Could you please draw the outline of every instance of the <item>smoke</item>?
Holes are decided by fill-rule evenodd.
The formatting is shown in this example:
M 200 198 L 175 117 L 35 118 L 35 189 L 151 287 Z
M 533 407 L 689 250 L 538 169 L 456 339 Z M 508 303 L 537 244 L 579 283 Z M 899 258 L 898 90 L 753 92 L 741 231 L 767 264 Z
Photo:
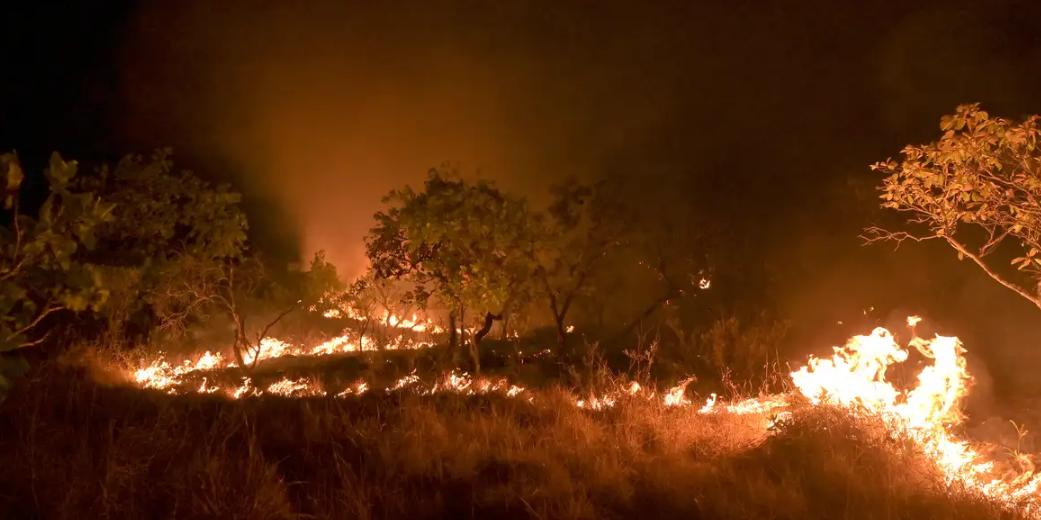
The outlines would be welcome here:
M 285 248 L 290 258 L 324 248 L 345 275 L 358 274 L 365 266 L 361 239 L 388 189 L 421 182 L 428 168 L 450 159 L 512 191 L 536 197 L 564 176 L 626 176 L 648 206 L 658 202 L 638 189 L 641 183 L 672 183 L 729 236 L 737 251 L 729 256 L 765 272 L 734 277 L 755 280 L 798 323 L 847 322 L 869 307 L 911 306 L 928 316 L 958 300 L 968 304 L 941 318 L 950 324 L 977 321 L 980 301 L 993 297 L 1000 314 L 987 329 L 1030 330 L 1014 297 L 988 287 L 951 288 L 979 276 L 938 249 L 894 255 L 883 247 L 863 248 L 856 234 L 880 218 L 868 164 L 896 154 L 904 144 L 936 139 L 938 117 L 962 102 L 981 101 L 995 112 L 1011 116 L 1041 112 L 1035 94 L 1041 86 L 1041 42 L 1029 26 L 1038 8 L 1013 2 L 909 5 L 768 2 L 746 7 L 684 2 L 658 4 L 561 2 L 470 2 L 459 0 L 412 4 L 369 2 L 258 3 L 245 1 L 154 4 L 141 9 L 127 22 L 119 49 L 120 97 L 124 106 L 114 127 L 131 150 L 168 144 L 205 174 L 232 177 L 246 192 L 255 234 Z M 1036 335 L 1004 332 L 988 339 L 1011 343 L 1036 341 Z M 1015 371 L 1012 355 L 994 362 Z
M 465 170 L 491 177 L 508 189 L 534 193 L 543 191 L 548 183 L 568 175 L 585 175 L 631 138 L 648 133 L 648 122 L 660 118 L 666 108 L 644 98 L 652 93 L 626 90 L 655 79 L 638 77 L 639 63 L 595 63 L 599 35 L 570 33 L 569 17 L 579 21 L 585 10 L 577 9 L 543 25 L 540 7 L 472 5 L 462 1 L 411 12 L 389 4 L 325 3 L 302 9 L 278 3 L 257 9 L 253 3 L 223 3 L 219 6 L 171 4 L 145 9 L 130 26 L 123 54 L 123 85 L 131 102 L 124 127 L 143 142 L 174 138 L 176 147 L 220 156 L 249 189 L 274 198 L 301 239 L 304 253 L 324 248 L 349 275 L 364 267 L 361 240 L 382 197 L 389 189 L 422 181 L 428 169 L 447 160 L 460 162 Z

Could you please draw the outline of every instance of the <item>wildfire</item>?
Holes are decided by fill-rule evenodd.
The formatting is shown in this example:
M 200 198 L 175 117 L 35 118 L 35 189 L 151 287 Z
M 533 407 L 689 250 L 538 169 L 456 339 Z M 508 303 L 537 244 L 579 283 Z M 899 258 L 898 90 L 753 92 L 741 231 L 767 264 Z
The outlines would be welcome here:
M 824 404 L 842 407 L 853 413 L 879 416 L 893 433 L 906 435 L 941 469 L 949 484 L 959 484 L 1033 515 L 1041 514 L 1041 474 L 1035 473 L 1028 457 L 1020 456 L 1017 461 L 1000 463 L 985 455 L 987 446 L 960 438 L 955 432 L 964 419 L 960 409 L 971 379 L 966 367 L 963 348 L 958 338 L 938 335 L 929 340 L 915 336 L 904 348 L 890 331 L 879 327 L 869 334 L 854 337 L 826 358 L 811 357 L 806 364 L 789 374 L 796 392 L 725 402 L 713 393 L 699 405 L 687 397 L 687 387 L 695 378 L 687 378 L 662 393 L 633 381 L 599 395 L 589 395 L 573 400 L 576 407 L 592 411 L 607 410 L 628 399 L 641 399 L 673 408 L 696 406 L 699 414 L 763 415 L 768 430 L 789 415 L 794 396 L 800 395 L 812 405 Z M 131 380 L 142 388 L 159 390 L 174 394 L 191 393 L 224 395 L 232 400 L 268 394 L 290 398 L 311 397 L 349 398 L 368 394 L 374 385 L 361 380 L 338 390 L 328 390 L 311 377 L 285 378 L 259 387 L 251 377 L 243 377 L 237 387 L 223 388 L 206 375 L 217 369 L 236 367 L 219 353 L 206 352 L 196 359 L 173 364 L 161 356 L 132 372 Z M 534 393 L 503 378 L 474 377 L 465 372 L 452 371 L 427 383 L 414 371 L 381 388 L 385 394 L 408 391 L 421 395 L 448 393 L 463 395 L 499 395 L 509 398 L 535 399 Z M 244 360 L 249 363 L 288 356 L 318 356 L 374 349 L 376 345 L 344 335 L 313 345 L 296 345 L 268 337 Z M 886 379 L 888 369 L 911 358 L 912 348 L 929 363 L 918 372 L 913 388 L 901 389 Z M 389 350 L 423 348 L 432 344 L 397 339 L 382 347 Z M 912 315 L 906 322 L 913 333 L 921 318 Z M 397 321 L 393 322 L 410 328 L 415 322 Z
M 968 390 L 971 379 L 967 371 L 963 348 L 958 338 L 937 335 L 933 339 L 913 338 L 909 344 L 933 363 L 918 373 L 916 386 L 907 390 L 898 389 L 886 379 L 886 371 L 891 365 L 908 360 L 910 352 L 898 344 L 890 331 L 878 327 L 869 336 L 853 336 L 845 346 L 835 348 L 832 357 L 825 359 L 811 358 L 808 364 L 791 374 L 792 381 L 802 394 L 814 404 L 825 403 L 844 407 L 856 413 L 869 413 L 881 417 L 892 430 L 906 433 L 941 468 L 949 483 L 959 483 L 988 497 L 1019 507 L 1031 514 L 1041 513 L 1041 498 L 1037 494 L 1041 478 L 1030 465 L 1024 470 L 999 466 L 966 440 L 958 438 L 954 431 L 963 420 L 960 405 Z M 921 318 L 910 317 L 907 324 L 913 328 Z
M 178 364 L 171 364 L 162 353 L 133 372 L 131 378 L 139 386 L 146 389 L 163 390 L 173 394 L 184 393 L 182 387 L 191 376 L 219 369 L 236 368 L 238 364 L 228 360 L 220 353 L 207 351 L 194 360 L 187 359 Z M 323 356 L 374 350 L 378 347 L 368 338 L 357 340 L 347 335 L 342 335 L 312 346 L 296 345 L 274 338 L 264 338 L 259 343 L 259 348 L 247 351 L 243 357 L 246 365 L 251 366 L 261 361 L 292 356 Z M 383 350 L 411 350 L 431 347 L 432 343 L 412 341 L 400 337 L 382 346 Z M 208 384 L 204 376 L 203 383 L 193 391 L 200 393 L 215 393 L 217 388 Z M 240 388 L 239 393 L 232 392 L 234 399 L 254 393 Z M 287 396 L 287 391 L 276 389 L 268 392 Z
M 409 317 L 402 317 L 385 309 L 376 316 L 372 316 L 350 305 L 342 309 L 338 308 L 328 309 L 322 313 L 323 317 L 330 319 L 348 318 L 358 321 L 369 321 L 373 319 L 379 320 L 384 325 L 392 328 L 403 329 L 418 332 L 430 332 L 438 334 L 444 332 L 442 328 L 434 323 L 432 319 L 419 317 L 415 312 Z

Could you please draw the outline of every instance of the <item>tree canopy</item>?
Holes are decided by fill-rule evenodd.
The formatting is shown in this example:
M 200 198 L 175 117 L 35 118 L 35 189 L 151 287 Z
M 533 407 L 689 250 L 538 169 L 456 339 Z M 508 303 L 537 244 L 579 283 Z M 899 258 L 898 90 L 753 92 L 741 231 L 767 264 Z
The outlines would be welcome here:
M 906 146 L 901 153 L 901 160 L 888 160 L 874 164 L 871 168 L 886 175 L 881 188 L 882 206 L 905 214 L 904 228 L 892 230 L 875 227 L 867 229 L 866 239 L 905 241 L 940 240 L 949 245 L 960 258 L 969 258 L 991 278 L 1041 309 L 1041 142 L 1041 117 L 1035 115 L 1018 122 L 991 116 L 976 104 L 958 106 L 955 113 L 941 118 L 940 128 L 943 133 L 939 140 L 928 144 Z

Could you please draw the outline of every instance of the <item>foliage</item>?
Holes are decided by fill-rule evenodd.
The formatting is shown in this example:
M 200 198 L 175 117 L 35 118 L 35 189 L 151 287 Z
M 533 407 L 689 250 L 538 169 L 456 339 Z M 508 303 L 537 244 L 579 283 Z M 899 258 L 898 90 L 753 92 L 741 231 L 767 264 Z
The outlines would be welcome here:
M 396 324 L 391 322 L 393 316 L 407 319 L 426 307 L 428 294 L 417 290 L 406 280 L 376 277 L 372 272 L 357 279 L 328 300 L 338 315 L 352 318 L 357 322 L 355 331 L 359 336 L 359 343 L 369 332 L 374 335 L 374 340 L 379 348 L 383 348 L 389 339 L 386 334 L 389 329 L 394 328 Z
M 14 153 L 0 155 L 0 172 L 4 177 L 4 208 L 9 214 L 9 224 L 0 228 L 0 353 L 40 344 L 47 336 L 39 333 L 48 317 L 63 311 L 77 312 L 98 309 L 106 300 L 108 293 L 101 283 L 95 265 L 81 259 L 81 253 L 96 247 L 98 227 L 111 219 L 111 205 L 104 203 L 92 192 L 76 190 L 73 182 L 77 172 L 77 162 L 65 162 L 57 153 L 52 154 L 45 174 L 50 192 L 34 217 L 21 212 L 19 196 L 24 175 L 17 157 Z M 0 361 L 0 395 L 9 384 L 8 376 L 24 369 L 24 363 L 16 358 L 2 357 Z
M 594 298 L 601 302 L 610 302 L 614 308 L 613 319 L 598 324 L 604 331 L 614 323 L 615 332 L 605 346 L 618 346 L 620 340 L 629 340 L 636 331 L 662 322 L 669 314 L 698 307 L 697 298 L 711 282 L 712 263 L 708 251 L 713 235 L 702 216 L 683 201 L 691 196 L 673 184 L 634 186 L 631 181 L 619 179 L 604 186 L 600 195 L 607 217 L 613 220 L 617 236 L 612 254 L 604 260 L 606 264 L 599 272 L 594 284 Z M 639 196 L 632 194 L 641 189 Z
M 95 175 L 81 178 L 76 182 L 81 188 L 95 192 L 107 203 L 113 206 L 112 217 L 97 229 L 98 245 L 91 256 L 114 295 L 102 311 L 112 339 L 121 339 L 127 321 L 136 319 L 150 322 L 159 305 L 158 299 L 171 290 L 170 284 L 183 285 L 183 274 L 188 268 L 209 271 L 241 258 L 246 246 L 247 219 L 240 207 L 241 196 L 225 185 L 213 185 L 190 172 L 174 170 L 169 149 L 155 151 L 148 159 L 135 155 L 127 155 L 113 167 L 102 166 Z M 159 316 L 159 321 L 169 323 L 169 317 Z
M 991 116 L 976 104 L 958 106 L 954 114 L 942 117 L 940 127 L 944 135 L 931 144 L 904 147 L 901 161 L 889 160 L 874 164 L 872 168 L 887 175 L 882 185 L 882 206 L 906 214 L 907 229 L 892 231 L 879 228 L 868 228 L 867 240 L 942 240 L 958 253 L 959 258 L 968 257 L 993 279 L 1041 308 L 1041 127 L 1041 117 L 1033 116 L 1019 123 Z M 1010 256 L 1013 269 L 1005 268 L 992 259 Z
M 96 175 L 80 178 L 79 185 L 96 193 L 113 206 L 113 217 L 99 228 L 99 250 L 109 264 L 140 265 L 150 261 L 169 260 L 186 255 L 208 258 L 233 258 L 241 254 L 245 246 L 247 225 L 246 218 L 240 207 L 241 195 L 226 185 L 211 184 L 189 171 L 175 171 L 169 149 L 156 150 L 148 159 L 138 155 L 127 155 L 113 167 L 102 166 Z

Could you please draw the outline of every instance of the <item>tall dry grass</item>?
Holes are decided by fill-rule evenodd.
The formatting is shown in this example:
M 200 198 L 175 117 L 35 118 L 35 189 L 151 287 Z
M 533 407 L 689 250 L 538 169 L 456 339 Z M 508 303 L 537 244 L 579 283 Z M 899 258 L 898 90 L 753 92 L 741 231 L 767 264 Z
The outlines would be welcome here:
M 556 388 L 537 392 L 534 402 L 500 397 L 370 395 L 350 400 L 257 398 L 231 402 L 218 397 L 174 397 L 97 383 L 81 369 L 50 364 L 38 367 L 0 408 L 0 518 L 664 518 L 993 518 L 1014 516 L 970 494 L 946 488 L 937 472 L 906 442 L 893 438 L 871 420 L 854 420 L 837 410 L 801 409 L 776 433 L 763 430 L 763 416 L 698 415 L 693 408 L 669 409 L 645 400 L 620 401 L 614 409 L 598 413 L 576 409 L 573 394 Z

